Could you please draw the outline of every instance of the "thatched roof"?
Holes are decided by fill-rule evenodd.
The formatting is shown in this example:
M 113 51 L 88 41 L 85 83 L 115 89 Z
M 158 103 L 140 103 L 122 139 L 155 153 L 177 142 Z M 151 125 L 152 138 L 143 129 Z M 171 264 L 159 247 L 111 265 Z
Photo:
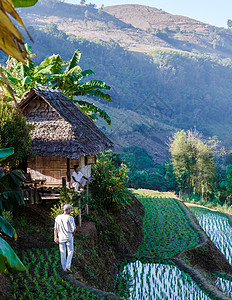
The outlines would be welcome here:
M 43 156 L 59 156 L 73 158 L 80 158 L 81 155 L 94 155 L 102 151 L 113 147 L 113 143 L 107 138 L 93 122 L 93 121 L 82 112 L 61 92 L 48 89 L 37 88 L 33 88 L 24 94 L 19 105 L 22 109 L 28 123 L 35 125 L 35 128 L 32 133 L 32 147 L 34 155 Z

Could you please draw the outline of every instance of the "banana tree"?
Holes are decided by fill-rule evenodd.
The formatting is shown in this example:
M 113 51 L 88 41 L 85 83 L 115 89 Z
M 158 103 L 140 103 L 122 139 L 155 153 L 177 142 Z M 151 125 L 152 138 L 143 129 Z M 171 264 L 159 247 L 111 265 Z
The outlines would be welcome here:
M 20 188 L 20 185 L 23 179 L 22 175 L 17 171 L 13 171 L 4 175 L 2 172 L 0 175 L 0 213 L 4 210 L 11 211 L 18 207 L 19 205 L 24 203 L 24 199 L 22 191 Z M 15 273 L 27 270 L 26 268 L 18 257 L 14 251 L 6 241 L 0 236 L 0 272 L 7 273 Z M 10 223 L 0 216 L 0 232 L 1 232 L 13 238 L 17 239 L 17 234 L 15 230 Z M 0 149 L 0 161 L 13 154 L 15 150 L 12 148 L 5 149 Z
M 88 76 L 95 73 L 90 69 L 86 70 L 82 70 L 79 65 L 78 65 L 82 54 L 80 50 L 75 51 L 71 60 L 69 61 L 64 61 L 60 55 L 53 55 L 45 59 L 39 66 L 35 66 L 33 62 L 33 55 L 29 46 L 26 46 L 27 50 L 30 54 L 31 60 L 24 64 L 10 57 L 7 62 L 6 67 L 1 67 L 1 69 L 8 80 L 15 95 L 19 98 L 32 87 L 37 86 L 48 87 L 52 89 L 59 89 L 77 105 L 78 105 L 81 110 L 93 119 L 97 119 L 98 116 L 104 119 L 109 125 L 111 122 L 110 118 L 105 111 L 94 105 L 94 104 L 79 98 L 78 96 L 83 96 L 96 97 L 110 102 L 112 101 L 110 95 L 104 92 L 110 90 L 110 87 L 105 82 L 98 80 L 82 81 Z M 5 95 L 10 96 L 5 89 Z

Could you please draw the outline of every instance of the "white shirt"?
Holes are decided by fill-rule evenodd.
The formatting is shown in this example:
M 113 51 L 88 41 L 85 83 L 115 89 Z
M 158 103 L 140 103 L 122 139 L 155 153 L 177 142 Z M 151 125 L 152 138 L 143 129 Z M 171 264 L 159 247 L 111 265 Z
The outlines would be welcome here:
M 59 243 L 67 242 L 69 240 L 73 237 L 73 232 L 76 227 L 75 222 L 73 217 L 68 214 L 60 214 L 62 215 L 58 215 L 55 220 L 55 224 L 54 228 L 58 230 L 58 233 Z
M 71 184 L 75 183 L 74 179 L 73 181 L 73 176 L 77 182 L 80 183 L 81 179 L 82 179 L 83 175 L 80 171 L 78 173 L 75 171 L 74 170 L 71 176 Z

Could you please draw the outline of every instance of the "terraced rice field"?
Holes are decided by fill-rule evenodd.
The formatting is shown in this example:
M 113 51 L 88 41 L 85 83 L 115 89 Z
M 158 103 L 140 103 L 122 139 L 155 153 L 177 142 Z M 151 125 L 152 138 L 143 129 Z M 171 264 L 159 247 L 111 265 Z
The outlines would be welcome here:
M 60 300 L 72 300 L 81 299 L 85 300 L 106 299 L 98 295 L 96 295 L 89 291 L 71 284 L 67 281 L 65 279 L 60 268 L 60 263 L 59 250 L 54 248 L 55 249 L 36 249 L 23 252 L 23 258 L 22 260 L 28 269 L 28 272 L 23 272 L 16 275 L 10 275 L 13 288 L 13 294 L 11 299 L 18 300 L 48 300 L 46 299 L 53 300 L 53 299 Z
M 191 278 L 189 275 L 179 270 L 176 266 L 156 263 L 144 263 L 137 261 L 128 264 L 124 267 L 121 274 L 121 278 L 127 279 L 127 286 L 122 289 L 121 295 L 127 299 L 135 300 L 162 300 L 166 299 L 171 300 L 178 300 L 182 299 L 195 300 L 211 300 L 198 286 Z M 121 281 L 118 288 L 121 289 Z
M 199 223 L 204 230 L 217 247 L 226 257 L 230 264 L 232 264 L 232 228 L 230 225 L 227 217 L 220 214 L 200 207 L 190 206 L 189 209 L 194 213 L 197 218 Z M 232 298 L 232 282 L 224 278 L 217 278 L 215 284 L 224 292 L 230 297 Z
M 190 205 L 189 209 L 194 213 L 197 218 L 200 225 L 210 238 L 220 251 L 225 255 L 230 264 L 232 264 L 232 228 L 230 225 L 227 217 L 215 212 L 199 207 L 191 207 Z
M 199 233 L 194 229 L 190 220 L 185 210 L 181 206 L 177 200 L 172 198 L 152 198 L 138 197 L 145 208 L 144 227 L 144 240 L 137 253 L 138 257 L 150 256 L 157 259 L 161 259 L 173 257 L 182 251 L 192 248 L 199 244 L 200 238 Z
M 149 197 L 141 197 L 141 195 L 137 197 L 145 207 L 144 226 L 144 239 L 143 243 L 138 250 L 137 255 L 138 259 L 143 258 L 143 263 L 139 260 L 122 265 L 118 278 L 118 290 L 120 295 L 125 299 L 148 300 L 159 300 L 168 299 L 172 300 L 199 299 L 206 300 L 211 299 L 191 278 L 189 275 L 179 269 L 169 260 L 170 265 L 165 259 L 174 257 L 181 252 L 194 247 L 200 243 L 200 233 L 193 227 L 191 218 L 176 199 L 172 198 L 157 198 L 156 195 Z M 154 263 L 147 263 L 145 258 L 153 259 Z

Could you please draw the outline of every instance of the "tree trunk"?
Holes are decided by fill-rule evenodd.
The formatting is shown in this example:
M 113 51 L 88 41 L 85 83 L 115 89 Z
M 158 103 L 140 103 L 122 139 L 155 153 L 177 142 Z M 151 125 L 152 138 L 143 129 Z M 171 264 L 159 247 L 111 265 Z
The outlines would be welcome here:
M 202 183 L 201 189 L 202 187 L 202 190 L 201 193 L 202 191 L 201 196 L 201 200 L 203 203 L 204 199 L 204 185 Z

